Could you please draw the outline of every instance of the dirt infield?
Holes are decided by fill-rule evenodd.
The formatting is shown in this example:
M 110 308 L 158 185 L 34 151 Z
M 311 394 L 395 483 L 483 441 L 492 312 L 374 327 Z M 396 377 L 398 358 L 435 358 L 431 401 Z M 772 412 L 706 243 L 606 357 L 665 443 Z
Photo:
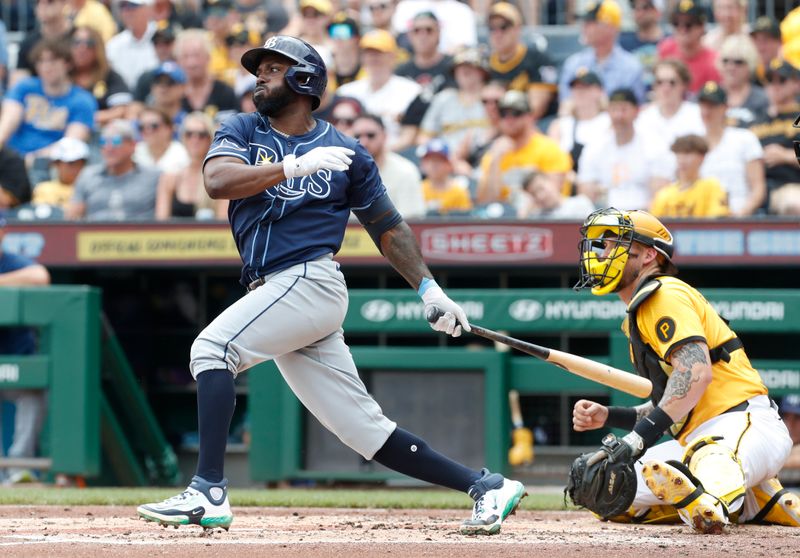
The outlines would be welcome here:
M 177 555 L 197 557 L 235 558 L 240 556 L 301 557 L 473 557 L 554 557 L 580 551 L 581 558 L 624 556 L 670 557 L 717 556 L 792 556 L 800 553 L 800 529 L 772 526 L 736 526 L 727 536 L 696 536 L 682 526 L 633 526 L 599 522 L 585 512 L 553 512 L 521 511 L 506 522 L 500 535 L 492 537 L 464 537 L 457 532 L 465 513 L 460 510 L 378 510 L 262 508 L 234 508 L 235 520 L 230 532 L 218 530 L 209 535 L 197 527 L 165 528 L 138 520 L 132 507 L 0 506 L 0 555 L 4 557 L 59 556 L 79 557 L 116 556 L 133 557 Z

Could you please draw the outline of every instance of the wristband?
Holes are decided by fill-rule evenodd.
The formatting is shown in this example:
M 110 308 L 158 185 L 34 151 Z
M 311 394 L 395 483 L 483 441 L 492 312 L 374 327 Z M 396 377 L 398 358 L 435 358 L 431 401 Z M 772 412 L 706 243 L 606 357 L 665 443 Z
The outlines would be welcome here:
M 439 287 L 435 280 L 427 277 L 423 277 L 421 281 L 417 292 L 419 296 L 424 298 L 424 293 L 433 287 Z
M 605 426 L 624 429 L 627 430 L 633 430 L 636 424 L 637 411 L 634 407 L 608 406 L 608 415 Z
M 294 178 L 296 175 L 297 167 L 295 162 L 296 156 L 293 154 L 286 154 L 283 159 L 283 170 L 286 177 L 288 179 Z
M 662 409 L 656 406 L 648 415 L 637 422 L 633 429 L 644 441 L 645 448 L 649 448 L 659 440 L 664 433 L 674 422 L 672 418 Z

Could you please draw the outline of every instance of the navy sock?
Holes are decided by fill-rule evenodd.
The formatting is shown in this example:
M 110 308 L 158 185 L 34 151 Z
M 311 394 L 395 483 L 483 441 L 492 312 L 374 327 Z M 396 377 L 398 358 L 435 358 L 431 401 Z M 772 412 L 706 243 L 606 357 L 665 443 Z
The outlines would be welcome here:
M 384 445 L 375 455 L 373 459 L 384 466 L 411 477 L 442 486 L 464 492 L 468 491 L 469 487 L 481 478 L 481 473 L 468 468 L 446 457 L 430 448 L 425 441 L 413 434 L 398 427 L 390 436 Z
M 197 375 L 197 390 L 199 445 L 199 454 L 196 475 L 212 483 L 220 482 L 224 475 L 224 460 L 228 434 L 235 407 L 235 395 L 234 376 L 229 370 L 206 370 Z

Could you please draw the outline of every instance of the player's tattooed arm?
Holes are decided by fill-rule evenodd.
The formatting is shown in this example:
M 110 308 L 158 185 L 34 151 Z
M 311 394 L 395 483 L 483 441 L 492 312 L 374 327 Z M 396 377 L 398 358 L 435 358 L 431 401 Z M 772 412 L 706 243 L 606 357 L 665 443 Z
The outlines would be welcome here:
M 711 362 L 707 345 L 701 341 L 692 341 L 684 344 L 673 351 L 670 358 L 673 370 L 667 382 L 664 394 L 658 405 L 677 422 L 685 417 L 694 407 L 701 398 L 712 378 Z
M 651 401 L 648 401 L 640 405 L 633 407 L 636 411 L 636 422 L 637 422 L 646 416 L 652 411 L 654 407 Z
M 420 248 L 410 227 L 404 221 L 381 234 L 380 241 L 382 253 L 390 263 L 406 280 L 416 291 L 423 277 L 432 278 L 432 274 L 423 260 Z

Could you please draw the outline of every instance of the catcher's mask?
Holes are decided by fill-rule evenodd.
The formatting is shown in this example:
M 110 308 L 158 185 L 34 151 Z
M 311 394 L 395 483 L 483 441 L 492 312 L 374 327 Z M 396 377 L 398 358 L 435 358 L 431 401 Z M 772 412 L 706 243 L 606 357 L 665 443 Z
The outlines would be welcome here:
M 619 287 L 623 272 L 629 256 L 631 246 L 634 241 L 654 248 L 665 259 L 666 265 L 665 273 L 673 275 L 677 273 L 677 269 L 671 261 L 673 250 L 673 237 L 666 227 L 654 216 L 642 210 L 623 211 L 613 208 L 604 208 L 591 213 L 586 219 L 581 228 L 579 280 L 573 289 L 591 288 L 591 293 L 600 296 L 616 291 Z

